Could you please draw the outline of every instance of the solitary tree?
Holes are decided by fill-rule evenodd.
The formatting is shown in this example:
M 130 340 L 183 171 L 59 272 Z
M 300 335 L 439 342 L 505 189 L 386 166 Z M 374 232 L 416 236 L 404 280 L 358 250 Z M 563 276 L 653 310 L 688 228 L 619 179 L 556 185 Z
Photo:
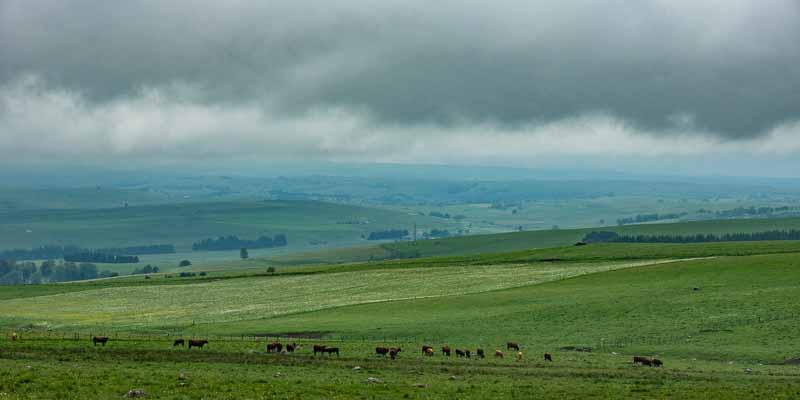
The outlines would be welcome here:
M 245 248 L 241 248 L 240 253 L 240 258 L 242 259 L 246 259 L 249 257 L 248 250 Z

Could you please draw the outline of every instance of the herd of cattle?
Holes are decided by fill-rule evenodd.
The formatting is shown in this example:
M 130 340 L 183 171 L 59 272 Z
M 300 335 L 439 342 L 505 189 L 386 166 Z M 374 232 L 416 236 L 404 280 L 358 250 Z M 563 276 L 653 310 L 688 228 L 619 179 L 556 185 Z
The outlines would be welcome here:
M 301 346 L 295 343 L 283 344 L 279 342 L 271 342 L 266 344 L 267 353 L 289 353 L 293 353 Z M 450 357 L 453 350 L 458 358 L 472 358 L 473 354 L 470 349 L 451 349 L 449 345 L 443 345 L 440 350 L 443 356 Z M 400 347 L 378 347 L 374 348 L 377 356 L 389 356 L 394 361 L 402 350 Z M 202 349 L 209 341 L 192 339 L 186 340 L 181 338 L 174 341 L 172 346 L 185 346 L 188 342 L 188 348 L 197 347 Z M 333 354 L 340 355 L 339 347 L 332 347 L 317 344 L 313 346 L 313 355 L 329 355 Z M 633 356 L 633 363 L 654 367 L 663 367 L 663 362 L 658 359 L 639 356 Z M 514 355 L 519 362 L 524 358 L 518 343 L 507 342 L 505 351 L 516 351 Z M 422 345 L 421 352 L 423 356 L 431 357 L 436 353 L 431 345 Z M 95 346 L 99 343 L 104 346 L 110 339 L 105 336 L 93 336 L 92 341 Z M 474 354 L 476 358 L 485 359 L 485 352 L 483 348 L 477 348 Z M 504 351 L 495 350 L 494 357 L 500 359 L 505 357 Z M 543 357 L 544 361 L 553 362 L 552 354 L 544 353 Z

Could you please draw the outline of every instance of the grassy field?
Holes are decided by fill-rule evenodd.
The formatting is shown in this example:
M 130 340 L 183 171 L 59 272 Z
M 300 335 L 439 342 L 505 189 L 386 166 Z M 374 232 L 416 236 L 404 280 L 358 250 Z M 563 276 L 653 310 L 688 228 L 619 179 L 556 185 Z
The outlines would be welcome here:
M 508 253 L 325 266 L 280 267 L 278 273 L 218 271 L 201 278 L 129 278 L 71 284 L 0 288 L 0 327 L 5 329 L 0 345 L 0 391 L 8 398 L 104 398 L 121 396 L 134 387 L 145 389 L 151 398 L 530 398 L 534 397 L 667 398 L 792 398 L 800 395 L 800 367 L 783 363 L 800 355 L 798 312 L 794 301 L 800 294 L 800 243 L 787 241 L 677 245 L 663 244 L 608 244 L 533 250 Z M 418 348 L 424 343 L 471 349 L 504 350 L 506 340 L 520 342 L 524 360 L 487 358 L 483 360 L 420 356 Z M 292 335 L 303 346 L 297 355 L 266 355 L 262 335 Z M 166 335 L 210 338 L 211 344 L 204 350 L 173 348 Z M 342 348 L 341 358 L 312 357 L 310 347 L 318 342 Z M 397 361 L 384 360 L 373 355 L 375 345 L 400 346 L 405 350 Z M 632 355 L 656 356 L 666 364 L 660 369 L 631 365 Z M 113 336 L 107 347 L 91 347 L 88 337 L 100 333 Z M 541 361 L 542 352 L 552 352 L 555 363 Z M 12 329 L 21 334 L 21 341 L 7 340 Z M 567 351 L 571 347 L 589 347 L 591 352 Z

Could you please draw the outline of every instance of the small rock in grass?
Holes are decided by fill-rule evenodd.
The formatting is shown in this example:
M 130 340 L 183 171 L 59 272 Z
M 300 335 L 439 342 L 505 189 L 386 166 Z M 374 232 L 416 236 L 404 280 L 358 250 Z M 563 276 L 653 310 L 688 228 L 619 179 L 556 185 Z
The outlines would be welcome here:
M 281 377 L 284 375 L 280 372 L 278 372 L 274 374 L 274 377 L 277 378 Z
M 383 380 L 379 379 L 380 378 L 369 377 L 368 379 L 367 377 L 367 382 L 370 383 L 377 383 L 375 384 L 383 383 Z
M 458 378 L 457 376 L 453 375 L 449 377 L 449 380 L 457 380 Z
M 130 389 L 125 396 L 127 398 L 137 398 L 146 397 L 147 395 L 144 389 Z
M 184 373 L 185 372 L 180 372 L 178 376 L 178 379 L 182 381 L 186 379 L 186 377 Z
M 413 386 L 420 388 L 426 388 L 427 386 L 427 384 L 421 383 L 415 383 Z
M 748 374 L 752 374 L 753 370 L 750 368 L 746 368 L 745 367 L 744 372 Z
M 360 366 L 356 366 L 351 369 L 354 371 L 360 371 L 361 369 L 361 367 Z

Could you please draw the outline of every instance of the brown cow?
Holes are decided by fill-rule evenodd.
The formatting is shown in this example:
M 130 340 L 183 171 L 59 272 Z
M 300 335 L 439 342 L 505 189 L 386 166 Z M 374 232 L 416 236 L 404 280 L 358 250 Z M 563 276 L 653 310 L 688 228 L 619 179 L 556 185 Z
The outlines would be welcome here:
M 317 354 L 318 353 L 323 354 L 325 351 L 326 346 L 324 345 L 314 345 L 313 348 L 313 353 L 315 357 Z
M 455 349 L 456 356 L 459 357 L 465 357 L 465 355 L 466 355 L 464 351 L 460 349 Z
M 296 349 L 298 345 L 295 343 L 289 343 L 291 344 L 286 344 L 285 348 L 287 353 L 293 353 Z
M 476 351 L 477 356 L 481 358 L 485 358 L 485 354 L 483 349 L 482 348 L 478 348 Z
M 471 354 L 470 350 L 466 349 L 465 352 L 466 358 L 471 358 Z
M 176 339 L 173 344 L 173 347 L 180 345 L 181 346 L 185 346 L 185 340 L 183 339 Z
M 92 340 L 95 347 L 97 345 L 95 344 L 101 343 L 104 347 L 107 341 L 108 343 L 109 338 L 104 336 L 94 336 Z
M 283 345 L 279 342 L 273 342 L 271 343 L 267 343 L 266 347 L 266 351 L 269 353 L 279 353 L 283 350 Z
M 448 345 L 444 345 L 441 349 L 442 352 L 444 356 L 451 356 L 451 350 L 449 346 Z
M 188 343 L 188 349 L 190 349 L 193 347 L 198 347 L 202 349 L 205 345 L 209 343 L 208 340 L 189 340 Z
M 323 353 L 331 354 L 335 353 L 337 356 L 338 358 L 339 354 L 339 348 L 337 347 L 326 347 L 323 351 Z
M 551 356 L 552 355 L 548 353 L 544 353 L 544 360 L 547 361 L 551 362 L 553 361 Z
M 652 361 L 650 358 L 639 356 L 634 356 L 633 359 L 633 363 L 636 364 L 640 364 L 650 366 L 652 366 Z
M 496 350 L 495 353 L 495 358 L 503 358 L 504 356 L 503 352 L 499 350 Z
M 397 347 L 399 348 L 390 348 L 389 351 L 389 355 L 392 360 L 396 359 L 397 356 L 400 351 L 401 353 L 401 348 Z
M 427 354 L 429 349 L 432 350 L 433 350 L 432 346 L 426 345 L 422 345 L 421 350 L 423 355 Z
M 375 350 L 376 354 L 380 356 L 386 356 L 389 352 L 389 348 L 385 347 L 376 347 Z
M 661 360 L 657 359 L 653 358 L 655 359 L 652 359 L 652 366 L 655 367 L 659 367 L 663 366 L 663 362 Z
M 424 354 L 427 356 L 432 357 L 434 354 L 434 352 L 432 348 L 430 347 L 424 349 Z
M 16 332 L 13 332 L 11 337 L 12 341 L 16 341 L 18 338 L 18 336 Z
M 519 351 L 520 349 L 519 345 L 517 343 L 513 342 L 507 342 L 507 350 L 512 350 Z

